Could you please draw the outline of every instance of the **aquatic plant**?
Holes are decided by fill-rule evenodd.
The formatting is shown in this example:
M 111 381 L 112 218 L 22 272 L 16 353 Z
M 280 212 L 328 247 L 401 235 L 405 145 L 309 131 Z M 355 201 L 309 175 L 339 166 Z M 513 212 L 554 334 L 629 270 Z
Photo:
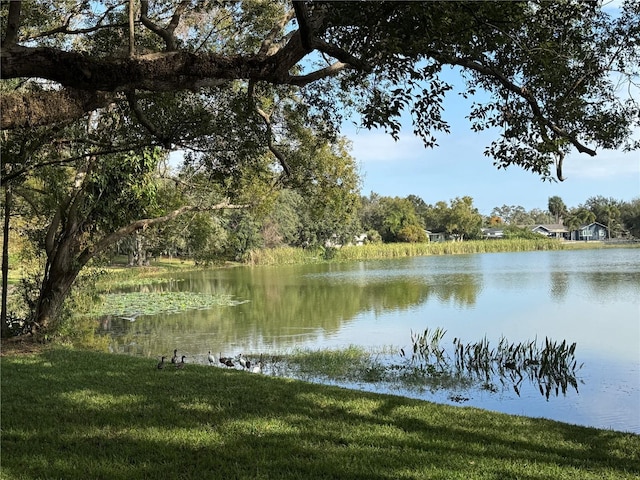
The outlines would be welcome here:
M 578 391 L 577 371 L 583 366 L 577 364 L 575 357 L 576 343 L 557 342 L 547 338 L 540 344 L 536 340 L 514 343 L 502 337 L 494 348 L 486 337 L 476 342 L 464 343 L 460 338 L 454 338 L 452 351 L 448 352 L 442 343 L 447 331 L 439 327 L 434 329 L 427 328 L 422 332 L 411 332 L 411 349 L 407 352 L 401 348 L 399 355 L 370 351 L 354 345 L 342 350 L 299 350 L 279 356 L 269 369 L 274 375 L 342 382 L 383 384 L 410 389 L 448 390 L 453 391 L 474 388 L 495 393 L 501 389 L 511 389 L 519 396 L 525 382 L 532 383 L 548 400 L 552 393 L 565 395 L 570 387 Z
M 103 302 L 91 310 L 90 316 L 103 316 L 108 315 L 134 317 L 142 315 L 154 315 L 164 313 L 174 313 L 194 309 L 206 309 L 218 306 L 233 306 L 244 302 L 235 299 L 229 294 L 213 294 L 193 292 L 167 292 L 145 292 L 111 293 L 103 296 Z
M 537 239 L 527 239 L 479 240 L 460 242 L 390 243 L 382 244 L 350 245 L 334 248 L 329 253 L 325 248 L 309 249 L 286 247 L 254 250 L 250 252 L 245 262 L 250 265 L 271 265 L 317 263 L 327 261 L 359 261 L 375 259 L 385 259 L 435 255 L 464 254 L 522 251 L 549 250 L 558 250 L 569 247 L 558 240 L 541 237 Z

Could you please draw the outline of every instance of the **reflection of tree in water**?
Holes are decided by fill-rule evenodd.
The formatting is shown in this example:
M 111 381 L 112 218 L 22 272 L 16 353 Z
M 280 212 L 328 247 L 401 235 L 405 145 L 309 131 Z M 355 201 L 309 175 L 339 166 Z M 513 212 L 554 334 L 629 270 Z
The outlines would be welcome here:
M 481 289 L 481 284 L 477 275 L 469 274 L 454 274 L 452 275 L 443 275 L 437 277 L 437 281 L 430 285 L 430 291 L 434 293 L 440 302 L 447 303 L 453 300 L 456 305 L 466 307 L 473 306 L 477 301 L 477 297 Z
M 231 307 L 220 307 L 204 310 L 193 310 L 171 315 L 164 314 L 146 317 L 143 322 L 129 324 L 119 323 L 118 328 L 121 333 L 117 341 L 119 345 L 141 342 L 160 351 L 173 349 L 172 343 L 178 338 L 203 332 L 214 335 L 217 344 L 232 345 L 248 337 L 275 338 L 282 337 L 282 332 L 303 332 L 306 339 L 339 330 L 344 323 L 354 318 L 363 311 L 382 311 L 394 309 L 405 309 L 426 301 L 429 294 L 429 286 L 409 279 L 397 280 L 391 283 L 382 279 L 362 285 L 349 282 L 335 282 L 325 278 L 300 279 L 278 274 L 275 269 L 265 270 L 260 276 L 244 281 L 240 277 L 233 298 L 250 300 L 249 302 Z M 185 287 L 201 291 L 206 288 L 189 281 L 179 283 L 181 289 Z M 224 283 L 211 290 L 211 281 L 203 281 L 210 291 L 222 292 Z M 153 290 L 153 286 L 145 286 L 145 291 Z M 144 349 L 144 345 L 139 345 L 136 350 Z
M 575 280 L 586 285 L 589 292 L 592 297 L 604 301 L 608 301 L 614 298 L 624 298 L 628 295 L 637 296 L 638 288 L 640 284 L 640 272 L 635 271 L 623 272 L 616 272 L 606 271 L 604 272 L 594 271 L 592 272 L 582 272 L 576 276 Z
M 310 265 L 311 274 L 301 275 L 299 269 L 290 271 L 285 267 L 245 269 L 230 269 L 214 276 L 206 272 L 197 272 L 182 281 L 172 283 L 176 290 L 228 295 L 237 300 L 248 300 L 247 303 L 229 307 L 217 307 L 206 310 L 192 310 L 177 314 L 145 317 L 144 322 L 118 324 L 118 344 L 138 342 L 137 350 L 172 351 L 177 338 L 188 337 L 191 344 L 201 343 L 206 352 L 213 336 L 217 345 L 232 345 L 258 338 L 277 347 L 285 343 L 296 344 L 296 334 L 306 342 L 337 331 L 345 324 L 364 312 L 380 313 L 408 309 L 427 302 L 432 295 L 442 302 L 452 302 L 466 306 L 474 304 L 480 289 L 477 276 L 466 274 L 438 276 L 425 282 L 424 276 L 399 276 L 371 275 L 367 272 L 355 279 L 346 266 L 344 277 L 338 265 L 328 274 L 322 270 L 317 275 Z M 167 291 L 167 284 L 145 285 L 145 291 Z

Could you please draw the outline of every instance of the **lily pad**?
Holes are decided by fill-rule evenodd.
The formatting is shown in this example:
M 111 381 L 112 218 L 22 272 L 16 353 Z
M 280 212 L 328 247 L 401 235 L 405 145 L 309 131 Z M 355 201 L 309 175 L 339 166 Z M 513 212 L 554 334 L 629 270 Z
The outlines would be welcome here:
M 129 317 L 134 317 L 142 315 L 152 315 L 181 312 L 193 309 L 208 309 L 220 306 L 233 306 L 248 302 L 234 299 L 232 295 L 224 294 L 212 294 L 192 292 L 148 292 L 138 293 L 113 293 L 104 295 L 102 303 L 91 311 L 90 316 L 100 316 L 111 315 Z

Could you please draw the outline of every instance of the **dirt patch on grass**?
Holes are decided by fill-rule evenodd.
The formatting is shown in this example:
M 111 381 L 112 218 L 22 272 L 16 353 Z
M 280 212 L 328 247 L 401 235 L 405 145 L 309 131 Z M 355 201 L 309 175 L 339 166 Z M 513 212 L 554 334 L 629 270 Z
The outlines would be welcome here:
M 30 336 L 23 336 L 13 337 L 5 339 L 3 338 L 0 343 L 0 356 L 10 356 L 25 355 L 39 353 L 46 349 L 49 345 L 43 343 L 35 337 L 28 335 Z

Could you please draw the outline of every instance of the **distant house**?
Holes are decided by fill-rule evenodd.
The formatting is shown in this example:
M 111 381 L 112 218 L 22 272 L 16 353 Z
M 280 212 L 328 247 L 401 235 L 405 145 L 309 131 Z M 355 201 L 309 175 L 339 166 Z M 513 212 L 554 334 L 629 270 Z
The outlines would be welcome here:
M 443 232 L 432 232 L 428 230 L 426 230 L 426 234 L 428 235 L 430 243 L 431 242 L 444 242 L 448 239 L 447 238 L 446 234 Z
M 367 233 L 362 233 L 360 234 L 355 236 L 354 239 L 354 243 L 355 245 L 360 246 L 364 245 L 364 244 L 368 238 L 368 237 Z
M 482 228 L 481 230 L 483 238 L 488 239 L 500 239 L 504 238 L 504 229 L 502 228 Z
M 581 241 L 600 241 L 608 239 L 608 232 L 607 227 L 594 221 L 593 223 L 582 226 L 576 230 L 570 231 L 567 227 L 562 224 L 542 224 L 526 227 L 524 226 L 520 227 L 529 229 L 533 232 L 554 239 Z M 484 239 L 497 239 L 504 238 L 504 229 L 498 228 L 481 228 L 482 234 Z M 430 239 L 432 234 L 430 233 Z
M 550 238 L 561 239 L 570 239 L 570 233 L 568 229 L 562 224 L 542 224 L 531 227 L 531 231 L 546 236 Z
M 571 240 L 582 241 L 600 241 L 608 239 L 608 231 L 607 227 L 597 222 L 593 222 L 593 223 L 586 225 L 581 226 L 580 228 L 571 232 L 570 237 Z
M 354 236 L 352 241 L 349 242 L 345 245 L 353 245 L 360 246 L 364 245 L 368 237 L 367 233 L 363 233 Z M 343 246 L 341 242 L 339 241 L 338 236 L 334 234 L 330 239 L 326 240 L 324 246 L 328 248 L 339 248 Z

